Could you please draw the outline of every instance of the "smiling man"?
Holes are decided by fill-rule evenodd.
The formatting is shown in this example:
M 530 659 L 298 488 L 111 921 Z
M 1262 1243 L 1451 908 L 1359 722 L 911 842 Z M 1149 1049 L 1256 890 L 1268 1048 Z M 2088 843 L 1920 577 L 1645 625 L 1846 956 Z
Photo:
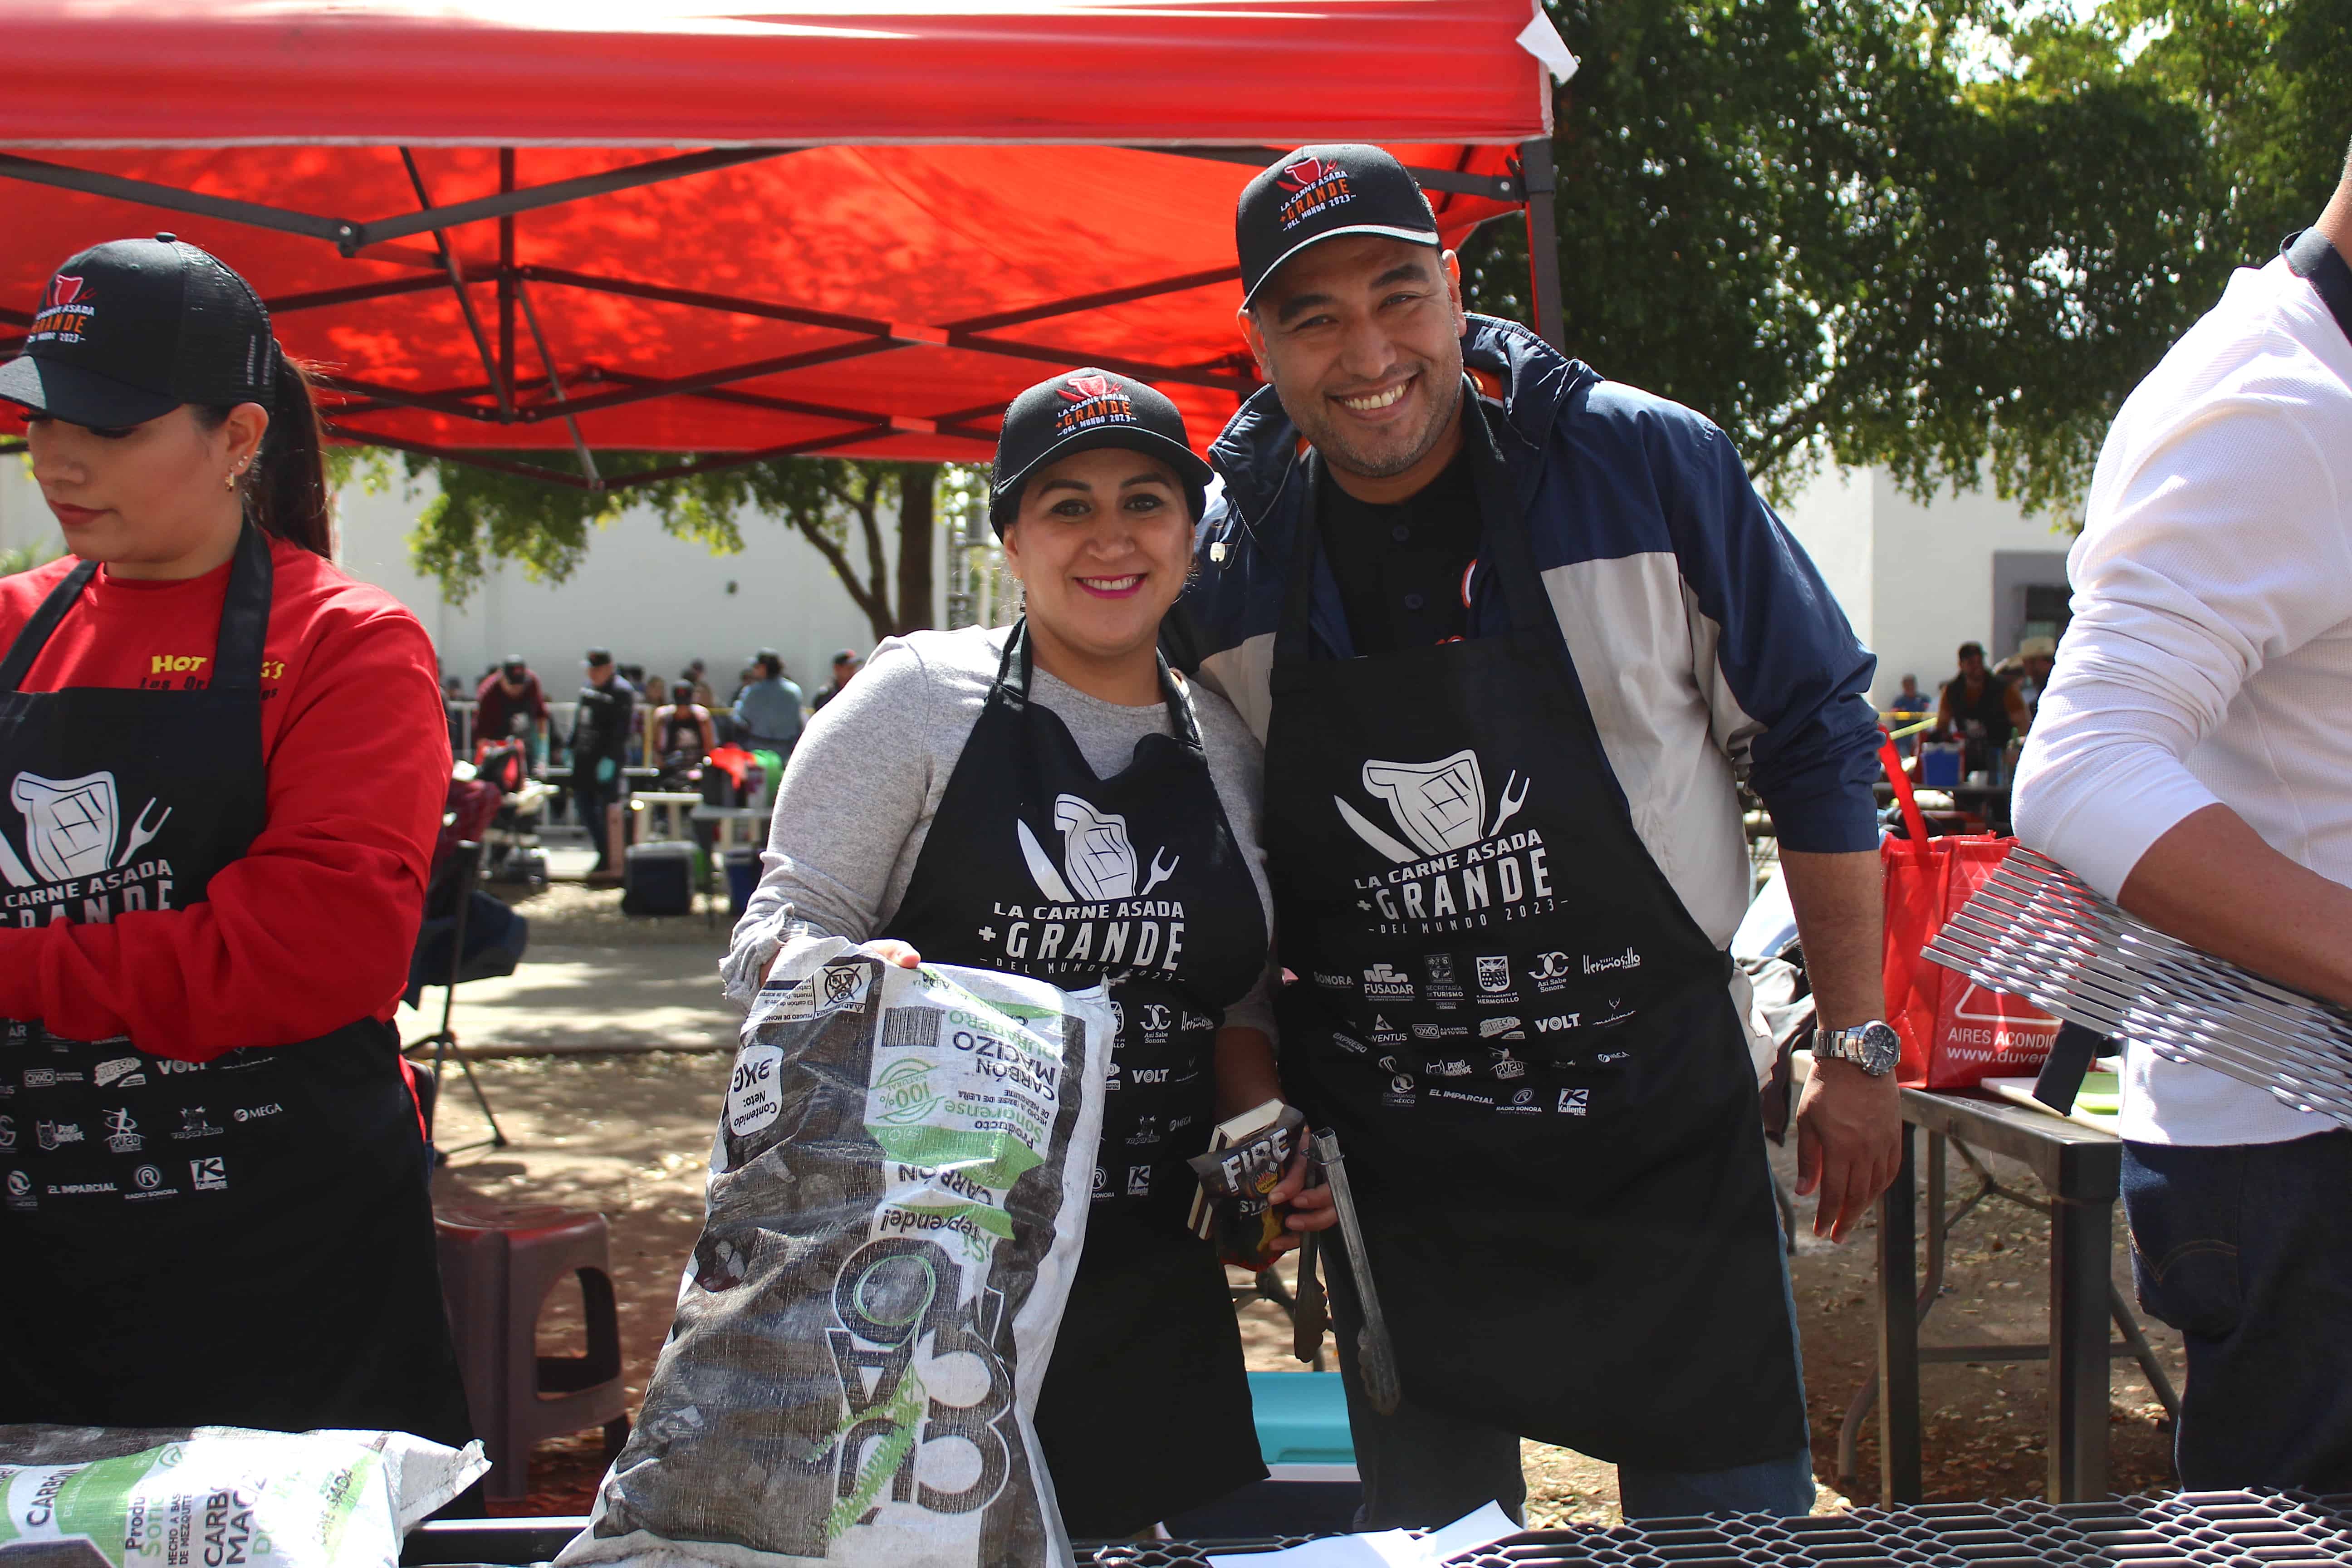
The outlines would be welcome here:
M 1605 379 L 1511 323 L 1464 312 L 1457 264 L 1412 174 L 1373 146 L 1302 148 L 1252 180 L 1238 208 L 1244 334 L 1265 378 L 1211 452 L 1223 487 L 1203 519 L 1180 641 L 1266 743 L 1266 845 L 1282 964 L 1298 977 L 1280 999 L 1286 1091 L 1341 1136 L 1402 1375 L 1402 1405 L 1376 1411 L 1359 1383 L 1352 1287 L 1333 1293 L 1369 1526 L 1434 1525 L 1495 1498 L 1517 1510 L 1522 1436 L 1617 1461 L 1628 1515 L 1810 1509 L 1813 1492 L 1793 1314 L 1757 1106 L 1760 1067 L 1726 946 L 1746 907 L 1749 879 L 1734 773 L 1742 768 L 1771 811 L 1824 1027 L 1799 1121 L 1801 1192 L 1820 1194 L 1815 1229 L 1843 1237 L 1892 1178 L 1899 1121 L 1880 990 L 1872 660 L 1809 562 L 1756 493 L 1723 433 L 1692 411 Z

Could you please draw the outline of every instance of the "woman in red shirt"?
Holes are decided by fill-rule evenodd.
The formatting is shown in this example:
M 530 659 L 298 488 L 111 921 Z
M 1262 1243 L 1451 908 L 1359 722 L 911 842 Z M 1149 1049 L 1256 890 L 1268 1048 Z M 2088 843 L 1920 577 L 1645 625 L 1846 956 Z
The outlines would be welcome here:
M 386 1428 L 460 1443 L 469 1432 L 436 1279 L 425 1144 L 389 1018 L 405 979 L 450 763 L 432 647 L 405 608 L 333 567 L 317 422 L 306 381 L 274 342 L 267 312 L 241 277 L 169 235 L 84 250 L 52 279 L 20 358 L 0 367 L 0 397 L 25 410 L 35 478 L 63 530 L 69 558 L 0 581 L 0 1422 Z

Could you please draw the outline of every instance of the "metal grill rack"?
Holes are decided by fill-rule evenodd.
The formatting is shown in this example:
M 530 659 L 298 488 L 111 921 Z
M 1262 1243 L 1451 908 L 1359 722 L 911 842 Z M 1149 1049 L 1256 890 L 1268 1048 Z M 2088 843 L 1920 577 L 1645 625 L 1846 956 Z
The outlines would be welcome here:
M 2295 1493 L 2209 1493 L 2057 1505 L 2038 1503 L 1916 1505 L 1800 1519 L 1752 1515 L 1645 1521 L 1612 1529 L 1588 1528 L 1529 1532 L 1452 1560 L 1454 1568 L 2313 1568 L 2352 1563 L 2352 1498 L 2320 1499 Z M 1102 1547 L 1080 1560 L 1098 1568 L 1192 1568 L 1207 1563 L 1211 1553 L 1267 1551 L 1293 1542 L 1172 1543 Z
M 2289 1106 L 2352 1126 L 2352 1016 L 2208 955 L 2134 919 L 2051 860 L 2020 847 L 1926 946 L 1926 955 L 1990 989 L 2025 997 L 2056 1016 L 2121 1042 L 2138 1042 L 2167 1059 L 2206 1067 L 2262 1089 Z

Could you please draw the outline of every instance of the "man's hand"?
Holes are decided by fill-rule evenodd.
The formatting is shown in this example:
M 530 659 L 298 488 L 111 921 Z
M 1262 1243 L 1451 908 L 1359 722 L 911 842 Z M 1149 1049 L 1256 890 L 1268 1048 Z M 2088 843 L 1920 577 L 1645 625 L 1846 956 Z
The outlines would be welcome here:
M 1813 1233 L 1841 1242 L 1893 1181 L 1899 1159 L 1900 1113 L 1899 1090 L 1893 1072 L 1874 1079 L 1849 1061 L 1816 1058 L 1796 1113 L 1799 1178 L 1795 1192 L 1800 1198 L 1819 1191 Z

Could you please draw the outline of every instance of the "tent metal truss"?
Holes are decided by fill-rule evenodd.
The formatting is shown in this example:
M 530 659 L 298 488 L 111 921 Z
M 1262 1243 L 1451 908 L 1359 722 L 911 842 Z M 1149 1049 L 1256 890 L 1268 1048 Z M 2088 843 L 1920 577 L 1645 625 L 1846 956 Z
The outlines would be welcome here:
M 404 248 L 408 274 L 266 300 L 273 317 L 445 289 L 454 295 L 485 376 L 479 383 L 416 391 L 323 372 L 313 380 L 343 400 L 327 412 L 327 429 L 336 437 L 590 491 L 612 491 L 789 456 L 812 455 L 905 432 L 971 441 L 976 461 L 992 451 L 999 405 L 917 416 L 801 401 L 745 389 L 740 384 L 920 343 L 1057 366 L 1090 363 L 1150 382 L 1191 384 L 1245 397 L 1259 383 L 1245 353 L 1208 364 L 1163 364 L 1000 334 L 1087 310 L 1235 280 L 1238 268 L 1213 269 L 941 323 L 895 322 L 808 309 L 787 302 L 688 289 L 641 280 L 516 262 L 515 219 L 521 214 L 805 151 L 789 145 L 717 148 L 635 163 L 591 175 L 518 188 L 514 149 L 500 148 L 499 194 L 437 206 L 410 151 L 401 150 L 418 210 L 362 221 L 241 201 L 67 165 L 0 153 L 0 176 L 318 240 L 349 258 L 394 241 L 430 237 L 432 252 Z M 845 334 L 845 341 L 799 353 L 658 379 L 585 365 L 567 377 L 555 364 L 534 290 L 583 290 L 781 321 Z M 613 477 L 602 475 L 576 421 L 584 414 L 673 396 L 730 403 L 839 422 L 841 430 L 793 443 Z M 1525 212 L 1530 262 L 1530 301 L 1538 331 L 1556 347 L 1563 345 L 1551 146 L 1541 138 L 1521 142 L 1510 172 L 1501 176 L 1423 167 L 1412 171 L 1426 190 L 1517 205 Z M 497 426 L 562 422 L 572 438 L 577 473 L 389 436 L 348 424 L 354 416 L 398 406 Z M 1263 167 L 1283 150 L 1267 146 L 1138 146 L 1123 150 Z M 488 269 L 461 260 L 449 230 L 493 219 L 499 224 L 498 262 Z M 29 329 L 29 315 L 0 308 L 0 326 Z M 474 290 L 495 287 L 495 312 L 480 310 Z M 527 369 L 518 339 L 527 332 L 536 367 Z M 18 340 L 0 342 L 0 354 L 16 351 Z

